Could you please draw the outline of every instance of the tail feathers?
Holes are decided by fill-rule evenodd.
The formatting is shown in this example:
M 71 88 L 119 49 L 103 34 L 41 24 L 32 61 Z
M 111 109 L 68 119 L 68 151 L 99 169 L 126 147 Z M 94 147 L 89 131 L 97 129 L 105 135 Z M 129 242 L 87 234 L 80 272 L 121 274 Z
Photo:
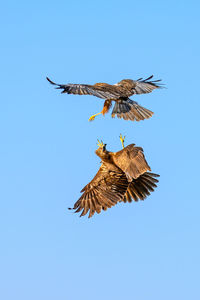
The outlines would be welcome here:
M 127 99 L 128 100 L 124 100 L 116 101 L 112 113 L 112 117 L 115 117 L 116 114 L 118 118 L 122 118 L 125 120 L 130 120 L 134 121 L 134 120 L 138 121 L 150 118 L 153 114 L 153 112 L 137 104 L 137 102 Z

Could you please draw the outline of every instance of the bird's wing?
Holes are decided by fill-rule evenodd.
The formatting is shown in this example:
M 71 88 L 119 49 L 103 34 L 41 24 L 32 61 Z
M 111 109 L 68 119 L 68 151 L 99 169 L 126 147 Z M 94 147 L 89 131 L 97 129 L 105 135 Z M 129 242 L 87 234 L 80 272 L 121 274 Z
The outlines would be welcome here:
M 89 211 L 89 218 L 92 217 L 95 212 L 100 213 L 102 209 L 105 210 L 113 206 L 118 202 L 123 199 L 128 186 L 128 182 L 126 177 L 124 173 L 118 168 L 111 164 L 103 162 L 99 170 L 93 180 L 84 187 L 81 192 L 83 192 L 82 196 L 79 199 L 74 205 L 73 209 L 77 212 L 83 211 L 80 216 L 85 216 Z
M 114 87 L 112 90 L 112 86 L 107 84 L 103 84 L 99 85 L 98 84 L 94 85 L 78 84 L 70 84 L 72 83 L 66 84 L 57 84 L 49 79 L 47 76 L 46 79 L 53 85 L 57 86 L 56 89 L 62 89 L 62 91 L 61 93 L 73 94 L 84 95 L 91 95 L 104 99 L 120 98 L 120 93 Z
M 129 184 L 127 191 L 122 201 L 125 202 L 132 202 L 132 200 L 137 201 L 140 199 L 140 200 L 144 200 L 148 195 L 155 190 L 153 189 L 157 187 L 158 179 L 155 179 L 160 175 L 148 172 L 147 172 L 143 174 L 136 179 L 135 179 L 130 183 Z
M 124 171 L 126 175 L 129 182 L 133 181 L 132 180 L 137 178 L 144 173 L 148 171 L 151 171 L 151 169 L 147 162 L 143 153 L 143 149 L 140 147 L 135 147 L 134 144 L 131 144 L 126 147 L 120 151 L 117 152 L 113 154 L 113 160 L 116 165 L 123 171 Z
M 140 78 L 139 79 L 134 81 L 135 85 L 133 89 L 132 90 L 132 95 L 137 94 L 143 94 L 152 92 L 153 90 L 158 88 L 162 88 L 162 84 L 159 82 L 162 80 L 149 80 L 153 78 L 153 75 L 152 75 L 146 79 Z

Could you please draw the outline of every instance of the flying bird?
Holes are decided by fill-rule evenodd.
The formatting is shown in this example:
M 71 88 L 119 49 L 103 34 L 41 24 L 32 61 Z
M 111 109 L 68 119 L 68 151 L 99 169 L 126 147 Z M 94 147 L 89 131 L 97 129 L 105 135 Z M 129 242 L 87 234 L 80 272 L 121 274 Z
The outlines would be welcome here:
M 93 85 L 81 84 L 58 84 L 54 82 L 47 77 L 46 78 L 51 84 L 57 86 L 56 89 L 62 89 L 62 93 L 84 95 L 92 95 L 101 98 L 105 100 L 104 105 L 102 111 L 96 114 L 92 115 L 89 119 L 89 121 L 93 121 L 97 115 L 103 114 L 104 115 L 108 112 L 112 105 L 112 101 L 116 102 L 112 111 L 112 117 L 116 116 L 125 120 L 134 120 L 138 121 L 150 118 L 153 114 L 153 112 L 141 106 L 135 101 L 129 99 L 130 96 L 138 94 L 143 94 L 152 92 L 155 89 L 162 87 L 161 80 L 151 80 L 153 77 L 153 75 L 145 79 L 141 78 L 137 80 L 125 79 L 113 85 L 105 83 L 97 83 Z
M 157 185 L 158 180 L 156 179 L 160 175 L 149 172 L 151 169 L 146 160 L 141 147 L 136 147 L 135 144 L 131 144 L 124 148 L 124 138 L 120 134 L 120 139 L 122 143 L 123 149 L 117 152 L 111 152 L 106 150 L 106 144 L 98 141 L 99 148 L 94 152 L 101 158 L 101 165 L 96 175 L 81 191 L 83 194 L 75 204 L 73 208 L 68 208 L 76 211 L 74 212 L 81 212 L 80 216 L 84 216 L 89 212 L 89 218 L 93 216 L 95 212 L 99 214 L 103 208 L 104 211 L 120 202 L 128 202 L 143 200 L 152 192 Z

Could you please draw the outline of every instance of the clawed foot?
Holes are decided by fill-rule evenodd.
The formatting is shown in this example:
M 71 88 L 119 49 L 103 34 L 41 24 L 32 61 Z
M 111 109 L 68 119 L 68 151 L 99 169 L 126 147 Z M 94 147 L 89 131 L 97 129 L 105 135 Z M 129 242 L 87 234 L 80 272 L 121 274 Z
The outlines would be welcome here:
M 94 121 L 94 120 L 96 116 L 101 114 L 101 112 L 96 114 L 95 114 L 90 117 L 89 120 L 90 121 Z
M 101 141 L 97 140 L 98 142 L 97 146 L 101 148 L 105 145 L 104 144 L 102 140 Z
M 125 136 L 123 137 L 121 133 L 120 136 L 120 140 L 122 144 L 123 149 L 124 148 L 124 144 Z
M 94 121 L 95 117 L 95 115 L 92 115 L 89 119 L 89 121 Z

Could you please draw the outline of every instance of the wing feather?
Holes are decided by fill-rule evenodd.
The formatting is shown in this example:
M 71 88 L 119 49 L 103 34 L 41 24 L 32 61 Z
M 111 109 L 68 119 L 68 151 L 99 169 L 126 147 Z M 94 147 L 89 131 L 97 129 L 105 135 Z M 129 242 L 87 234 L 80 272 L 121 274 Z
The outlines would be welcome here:
M 128 187 L 128 182 L 126 176 L 123 171 L 118 168 L 114 165 L 109 163 L 103 162 L 99 170 L 91 182 L 86 185 L 82 190 L 83 194 L 79 199 L 74 205 L 73 209 L 77 212 L 82 211 L 80 216 L 85 216 L 89 211 L 89 218 L 93 216 L 95 212 L 100 213 L 102 209 L 105 210 L 115 205 L 124 198 L 124 196 Z
M 105 83 L 92 85 L 82 84 L 70 84 L 72 83 L 64 84 L 58 84 L 54 82 L 47 77 L 46 78 L 51 84 L 56 86 L 56 89 L 62 89 L 62 91 L 61 93 L 73 94 L 78 95 L 91 95 L 104 99 L 108 99 L 119 98 L 121 94 L 120 93 L 115 86 L 110 85 Z
M 153 173 L 147 172 L 143 174 L 138 178 L 133 180 L 129 185 L 127 191 L 123 200 L 123 202 L 132 202 L 132 198 L 134 201 L 143 200 L 148 196 L 150 195 L 150 193 L 154 191 L 154 187 L 155 188 L 158 186 L 154 183 L 156 182 L 157 184 L 158 180 L 154 177 L 159 177 L 159 175 Z
M 162 86 L 164 85 L 159 82 L 161 82 L 160 78 L 159 80 L 149 80 L 153 78 L 153 75 L 151 75 L 151 76 L 143 80 L 143 78 L 139 78 L 138 80 L 133 81 L 135 86 L 132 90 L 133 94 L 143 94 L 152 92 L 155 89 L 164 87 Z
M 113 158 L 114 163 L 123 171 L 124 171 L 126 175 L 129 182 L 133 181 L 132 180 L 137 178 L 144 173 L 148 171 L 151 171 L 151 169 L 147 162 L 143 153 L 143 149 L 141 147 L 137 147 L 136 148 L 134 144 L 131 144 L 126 147 L 120 151 L 114 153 Z

